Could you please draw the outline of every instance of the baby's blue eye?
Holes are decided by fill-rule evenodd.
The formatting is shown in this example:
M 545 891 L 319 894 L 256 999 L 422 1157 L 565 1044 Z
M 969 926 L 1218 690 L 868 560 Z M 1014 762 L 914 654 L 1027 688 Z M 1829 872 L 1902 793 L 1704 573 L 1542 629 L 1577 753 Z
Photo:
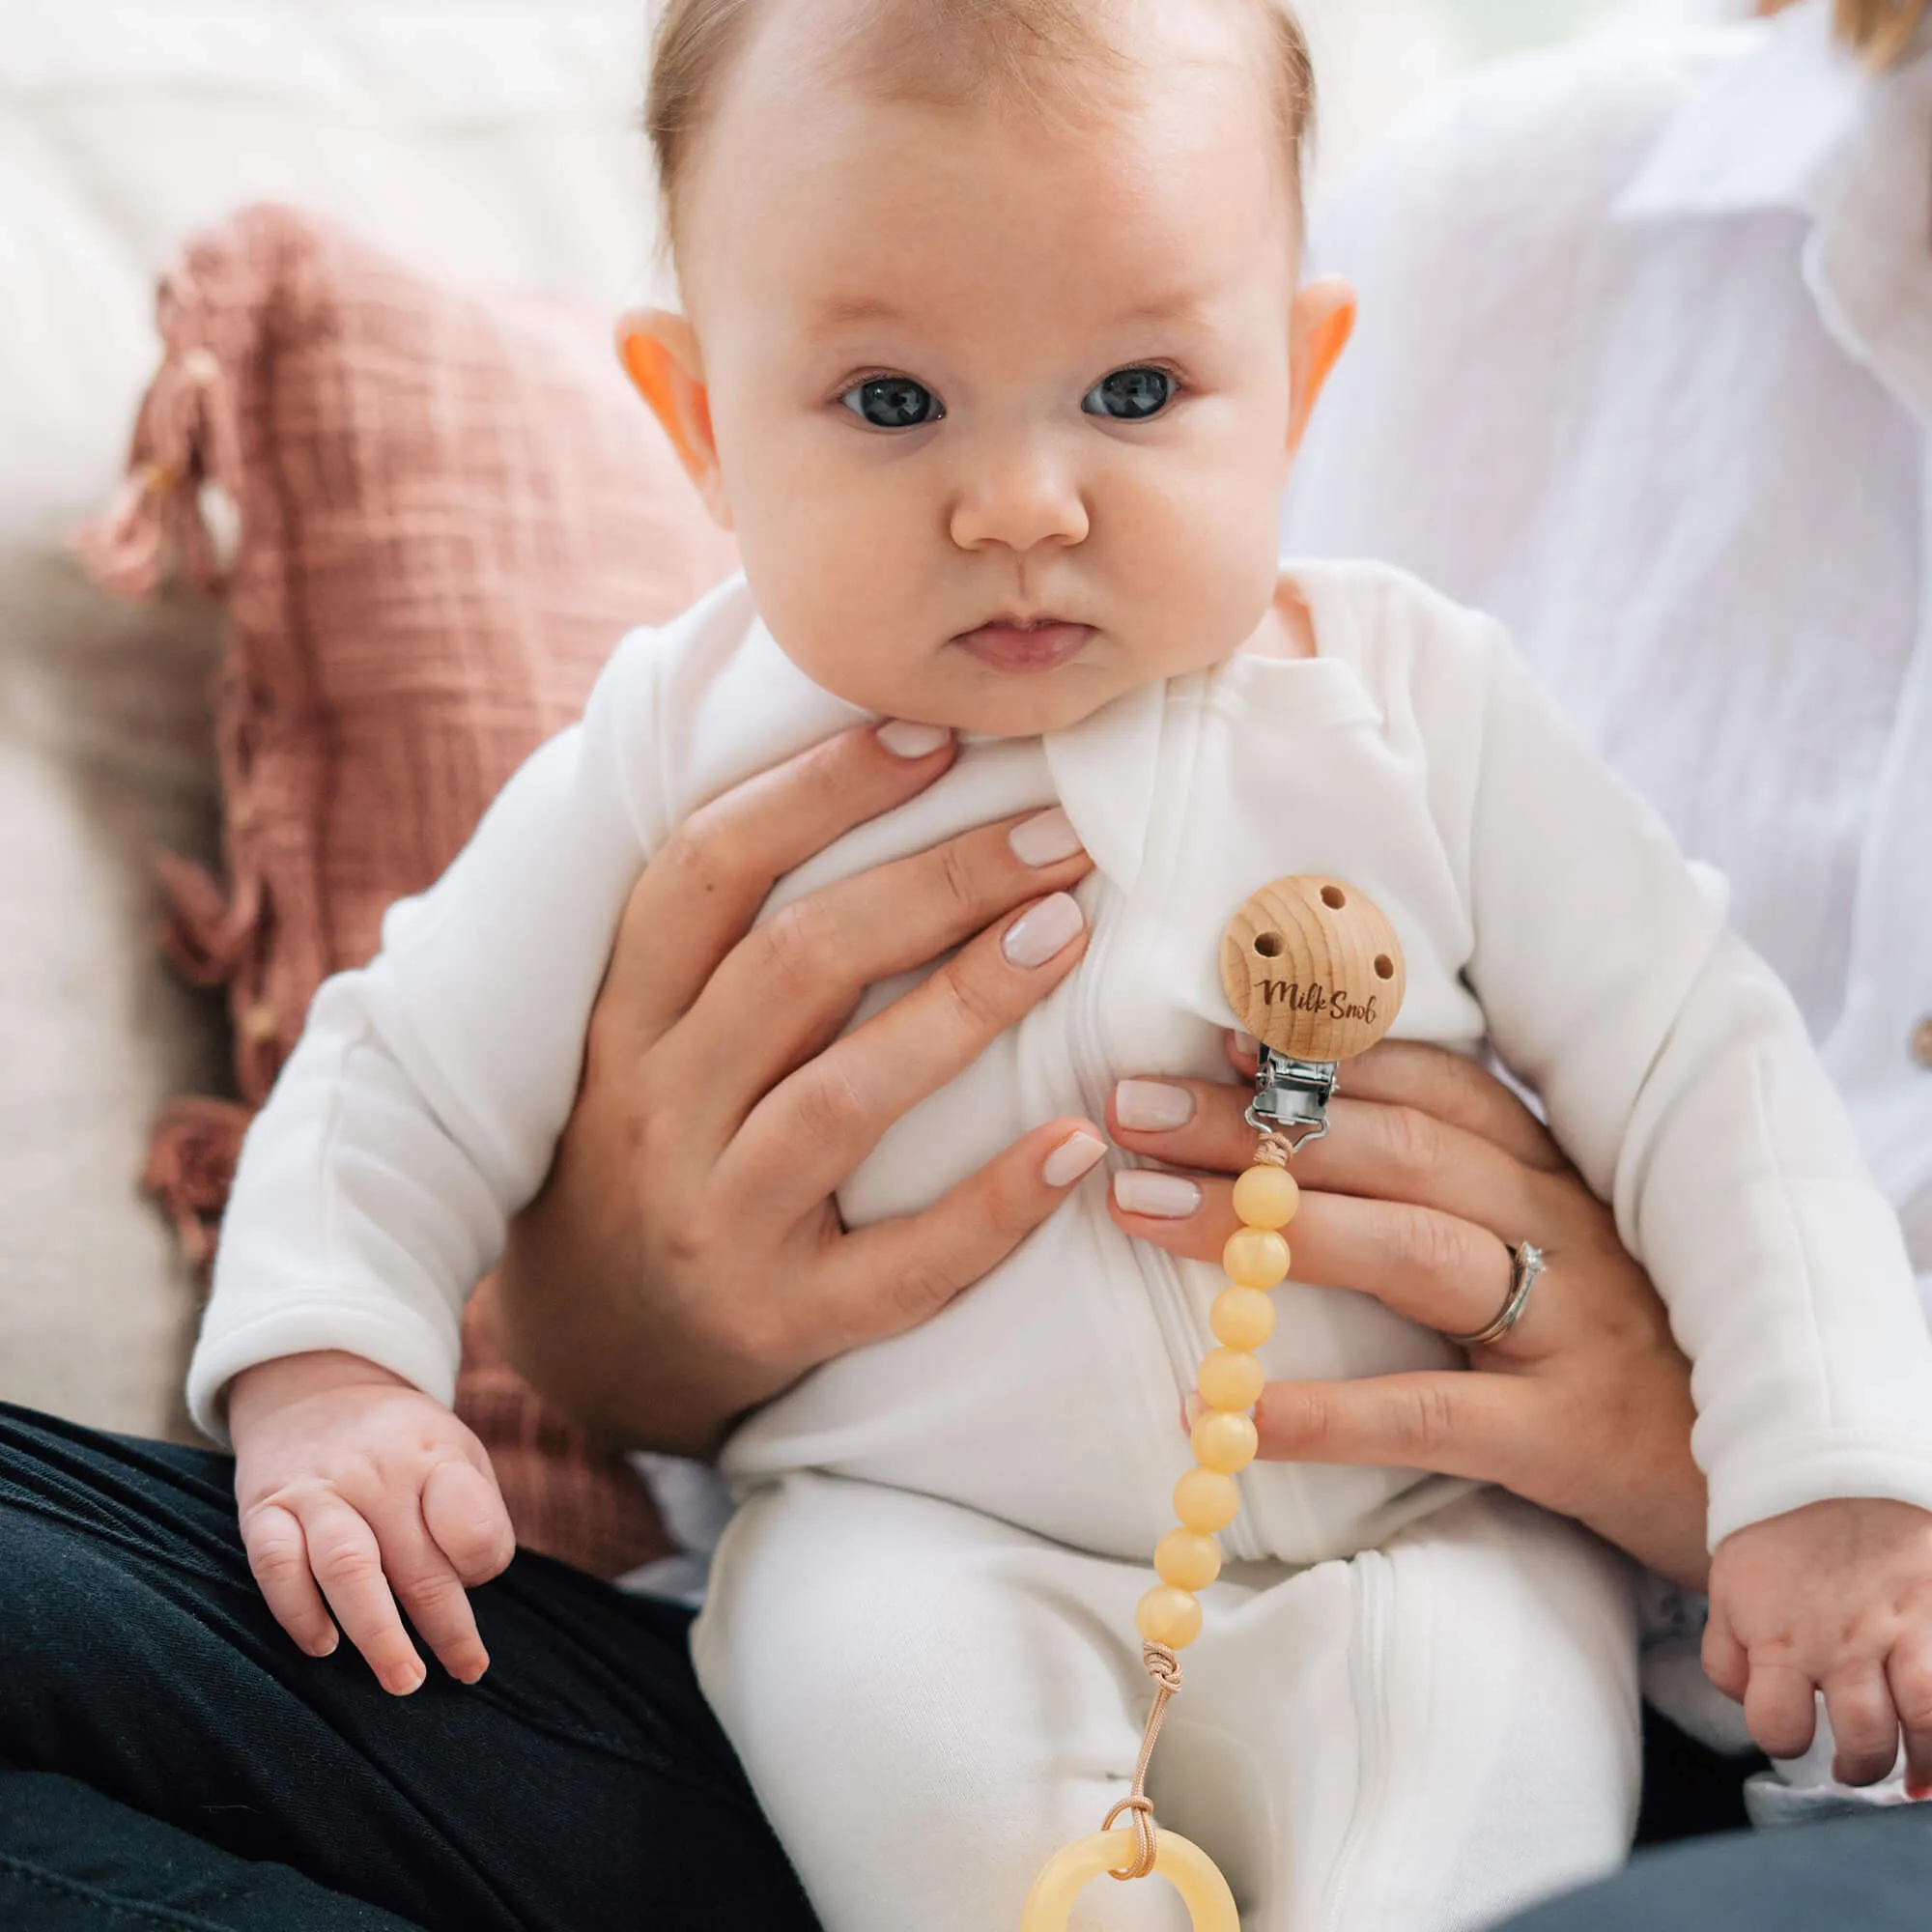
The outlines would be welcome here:
M 938 398 L 918 382 L 902 377 L 880 377 L 859 384 L 839 396 L 840 401 L 870 425 L 884 429 L 903 429 L 942 419 L 945 410 Z
M 1119 370 L 1105 377 L 1083 400 L 1082 409 L 1086 412 L 1121 420 L 1140 420 L 1157 413 L 1170 401 L 1174 387 L 1173 380 L 1164 370 L 1141 366 Z

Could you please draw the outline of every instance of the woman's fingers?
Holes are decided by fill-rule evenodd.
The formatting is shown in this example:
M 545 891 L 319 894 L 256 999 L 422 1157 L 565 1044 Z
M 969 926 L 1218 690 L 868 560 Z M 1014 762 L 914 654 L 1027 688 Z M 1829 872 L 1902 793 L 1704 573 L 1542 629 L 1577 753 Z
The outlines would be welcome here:
M 908 1330 L 926 1321 L 993 1268 L 1060 1206 L 1071 1189 L 1105 1156 L 1105 1143 L 1092 1122 L 1070 1118 L 1047 1123 L 1029 1134 L 917 1215 L 888 1221 L 840 1238 L 838 1280 L 822 1313 L 827 1324 L 811 1336 L 814 1356 L 832 1339 L 840 1351 Z
M 1329 1106 L 1330 1133 L 1302 1147 L 1293 1170 L 1305 1189 L 1390 1201 L 1448 1212 L 1478 1223 L 1508 1243 L 1550 1238 L 1549 1221 L 1570 1177 L 1529 1167 L 1481 1134 L 1406 1106 L 1339 1097 Z M 1252 1162 L 1258 1135 L 1244 1120 L 1246 1092 L 1209 1082 L 1139 1080 L 1120 1082 L 1109 1101 L 1108 1126 L 1123 1149 L 1170 1165 L 1221 1174 L 1237 1174 Z M 1185 1102 L 1187 1117 L 1172 1127 L 1158 1126 L 1162 1107 L 1178 1119 Z
M 315 1580 L 301 1525 L 295 1514 L 278 1504 L 270 1504 L 243 1514 L 241 1526 L 249 1568 L 274 1619 L 308 1656 L 319 1658 L 329 1656 L 338 1646 L 339 1636 Z
M 1343 1068 L 1341 1089 L 1350 1098 L 1407 1108 L 1483 1138 L 1528 1166 L 1557 1173 L 1569 1165 L 1548 1131 L 1515 1092 L 1477 1061 L 1439 1047 L 1405 1040 L 1385 1040 L 1350 1062 Z M 1253 1078 L 1257 1054 L 1245 1036 L 1229 1036 L 1229 1060 L 1247 1081 Z
M 1270 1383 L 1254 1409 L 1262 1455 L 1265 1460 L 1378 1467 L 1404 1467 L 1500 1484 L 1534 1501 L 1545 1407 L 1545 1392 L 1532 1381 L 1512 1378 L 1423 1371 L 1344 1382 Z
M 1088 929 L 1072 895 L 1062 893 L 1037 902 L 1001 926 L 982 933 L 910 991 L 784 1079 L 757 1102 L 719 1164 L 732 1197 L 753 1201 L 782 1220 L 799 1218 L 833 1192 L 896 1121 L 957 1074 L 1067 976 L 1084 952 Z
M 344 1634 L 368 1662 L 384 1690 L 403 1696 L 418 1689 L 427 1674 L 405 1630 L 384 1574 L 383 1551 L 374 1529 L 355 1509 L 333 1494 L 296 1504 L 314 1577 Z
M 867 987 L 924 965 L 986 928 L 1025 900 L 1049 893 L 1063 917 L 1073 902 L 1065 893 L 1092 868 L 1065 814 L 1056 808 L 971 831 L 923 853 L 858 874 L 796 900 L 749 933 L 722 963 L 682 1022 L 653 1055 L 652 1084 L 690 1097 L 683 1110 L 702 1141 L 721 1145 L 769 1091 L 833 1038 Z M 1033 1004 L 1006 997 L 1023 984 L 1015 980 L 1001 992 L 986 993 L 1010 1019 Z M 956 980 L 952 982 L 963 997 L 978 999 L 979 987 Z
M 1294 1279 L 1370 1293 L 1397 1313 L 1445 1334 L 1470 1333 L 1486 1326 L 1503 1307 L 1512 1283 L 1512 1261 L 1506 1246 L 1491 1232 L 1454 1215 L 1395 1201 L 1303 1191 L 1295 1219 L 1288 1230 Z M 1232 1203 L 1233 1182 L 1211 1177 L 1176 1176 L 1146 1169 L 1117 1173 L 1108 1207 L 1122 1232 L 1187 1259 L 1213 1263 L 1238 1223 Z M 1540 1283 L 1507 1342 L 1510 1353 L 1534 1352 L 1547 1315 L 1548 1280 Z
M 692 1005 L 719 963 L 743 935 L 776 881 L 856 826 L 905 802 L 934 781 L 952 762 L 955 741 L 938 728 L 895 723 L 847 730 L 742 783 L 687 816 L 653 858 L 634 891 L 622 923 L 599 1012 L 648 1044 Z M 676 934 L 675 946 L 663 944 L 666 933 Z

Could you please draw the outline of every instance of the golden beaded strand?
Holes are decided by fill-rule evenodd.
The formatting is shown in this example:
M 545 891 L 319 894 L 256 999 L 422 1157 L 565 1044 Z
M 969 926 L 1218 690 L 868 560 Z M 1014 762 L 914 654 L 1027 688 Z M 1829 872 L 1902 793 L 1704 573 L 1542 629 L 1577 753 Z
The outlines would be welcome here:
M 1202 1359 L 1196 1381 L 1204 1408 L 1192 1428 L 1191 1444 L 1197 1464 L 1175 1486 L 1174 1504 L 1180 1526 L 1162 1537 L 1153 1557 L 1160 1583 L 1141 1598 L 1135 1626 L 1145 1641 L 1178 1652 L 1193 1642 L 1203 1627 L 1198 1595 L 1218 1577 L 1222 1558 L 1216 1535 L 1233 1521 L 1240 1502 L 1236 1477 L 1256 1458 L 1259 1436 L 1251 1412 L 1265 1383 L 1265 1372 L 1254 1351 L 1267 1340 L 1275 1325 L 1275 1306 L 1267 1292 L 1288 1277 L 1291 1248 L 1282 1233 L 1297 1212 L 1300 1188 L 1284 1164 L 1291 1149 L 1272 1134 L 1263 1144 L 1255 1163 L 1234 1184 L 1234 1207 L 1241 1225 L 1224 1246 L 1223 1263 L 1231 1283 L 1213 1302 L 1209 1323 L 1219 1346 Z

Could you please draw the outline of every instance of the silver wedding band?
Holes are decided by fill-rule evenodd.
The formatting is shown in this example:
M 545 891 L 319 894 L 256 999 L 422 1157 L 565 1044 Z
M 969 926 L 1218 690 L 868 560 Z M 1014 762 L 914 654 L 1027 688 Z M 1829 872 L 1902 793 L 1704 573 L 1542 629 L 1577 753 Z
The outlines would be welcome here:
M 1519 1246 L 1506 1248 L 1512 1259 L 1512 1275 L 1508 1294 L 1497 1316 L 1485 1327 L 1468 1334 L 1445 1334 L 1445 1339 L 1465 1350 L 1489 1347 L 1505 1337 L 1519 1322 L 1526 1310 L 1535 1283 L 1545 1270 L 1544 1253 L 1532 1244 L 1525 1242 Z

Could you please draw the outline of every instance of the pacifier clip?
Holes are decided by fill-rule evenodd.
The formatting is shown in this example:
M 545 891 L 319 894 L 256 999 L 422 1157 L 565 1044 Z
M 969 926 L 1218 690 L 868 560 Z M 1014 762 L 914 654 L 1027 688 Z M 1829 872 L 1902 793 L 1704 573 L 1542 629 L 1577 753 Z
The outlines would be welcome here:
M 1288 1165 L 1298 1149 L 1325 1134 L 1340 1065 L 1383 1037 L 1399 1010 L 1406 983 L 1403 956 L 1390 923 L 1371 900 L 1344 881 L 1294 875 L 1263 888 L 1247 899 L 1224 930 L 1220 961 L 1223 987 L 1238 1022 L 1260 1043 L 1254 1096 L 1245 1118 L 1261 1133 L 1253 1163 L 1235 1182 L 1233 1204 L 1240 1224 L 1222 1250 L 1228 1284 L 1212 1303 L 1208 1321 L 1217 1345 L 1199 1364 L 1196 1386 L 1204 1407 L 1190 1434 L 1196 1466 L 1180 1477 L 1172 1498 L 1179 1525 L 1162 1536 L 1152 1558 L 1159 1582 L 1142 1598 L 1135 1613 L 1144 1663 L 1155 1687 L 1129 1794 L 1109 1811 L 1099 1833 L 1065 1848 L 1037 1875 L 1023 1909 L 1020 1932 L 1065 1932 L 1078 1892 L 1103 1873 L 1125 1883 L 1158 1874 L 1170 1880 L 1187 1907 L 1195 1932 L 1239 1932 L 1236 1906 L 1224 1877 L 1198 1845 L 1157 1826 L 1145 1785 L 1162 1722 L 1183 1680 L 1179 1654 L 1198 1637 L 1204 1621 L 1198 1594 L 1216 1580 L 1223 1561 L 1217 1535 L 1234 1521 L 1241 1503 L 1237 1477 L 1258 1454 L 1258 1434 L 1252 1413 L 1267 1377 L 1256 1352 L 1273 1333 L 1277 1311 L 1268 1292 L 1287 1278 L 1292 1257 L 1284 1232 L 1298 1211 L 1299 1187 Z

